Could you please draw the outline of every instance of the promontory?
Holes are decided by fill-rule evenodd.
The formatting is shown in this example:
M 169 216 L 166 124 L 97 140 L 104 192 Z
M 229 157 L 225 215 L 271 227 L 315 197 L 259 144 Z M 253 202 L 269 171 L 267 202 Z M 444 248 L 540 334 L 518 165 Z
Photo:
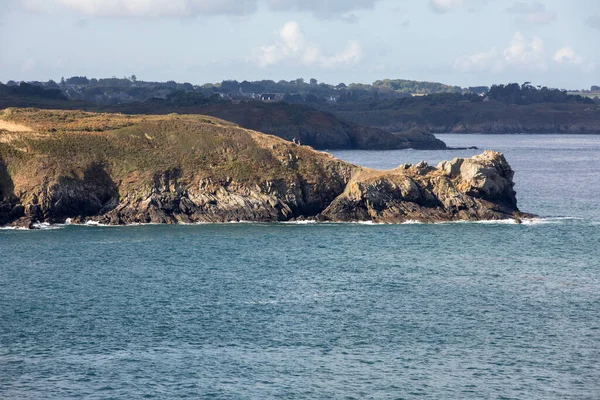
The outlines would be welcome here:
M 35 222 L 63 223 L 68 219 L 76 223 L 91 221 L 105 224 L 218 222 L 245 221 L 267 222 L 305 220 L 348 222 L 359 221 L 398 223 L 409 221 L 436 222 L 446 221 L 519 219 L 529 217 L 518 210 L 512 170 L 502 154 L 490 150 L 472 158 L 442 162 L 436 167 L 421 163 L 384 171 L 363 168 L 337 159 L 328 154 L 269 135 L 246 129 L 213 117 L 198 115 L 176 115 L 148 116 L 11 108 L 0 112 L 0 225 L 32 227 Z

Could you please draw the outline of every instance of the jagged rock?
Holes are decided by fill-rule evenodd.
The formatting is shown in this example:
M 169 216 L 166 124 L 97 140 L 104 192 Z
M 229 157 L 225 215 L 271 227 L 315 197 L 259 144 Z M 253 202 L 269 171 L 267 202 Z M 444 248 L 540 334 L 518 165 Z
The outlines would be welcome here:
M 26 217 L 24 217 L 13 221 L 12 226 L 17 228 L 26 229 L 33 229 L 35 221 L 33 219 Z
M 346 191 L 341 195 L 323 212 L 323 216 L 331 220 L 372 220 L 380 222 L 402 222 L 408 220 L 430 222 L 456 220 L 471 220 L 520 218 L 526 216 L 518 211 L 513 179 L 514 173 L 501 153 L 486 151 L 481 155 L 468 159 L 456 159 L 451 162 L 443 162 L 436 168 L 431 168 L 422 162 L 411 168 L 401 167 L 395 170 L 358 175 L 350 182 Z
M 492 201 L 495 200 L 516 208 L 516 194 L 513 181 L 514 173 L 503 155 L 497 152 L 489 151 L 485 151 L 483 154 L 475 156 L 469 159 L 456 159 L 450 162 L 442 162 L 438 167 L 451 179 L 455 180 L 457 188 L 462 192 L 470 196 L 482 198 Z

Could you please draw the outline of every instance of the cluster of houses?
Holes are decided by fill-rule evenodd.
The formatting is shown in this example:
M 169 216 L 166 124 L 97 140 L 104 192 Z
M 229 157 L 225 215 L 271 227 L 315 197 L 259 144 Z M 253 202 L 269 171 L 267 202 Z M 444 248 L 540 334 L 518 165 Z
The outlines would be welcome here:
M 241 92 L 234 95 L 231 93 L 227 93 L 219 92 L 218 94 L 221 98 L 228 99 L 238 98 L 242 97 L 259 101 L 270 102 L 282 101 L 286 94 L 282 93 L 251 93 Z
M 293 98 L 304 97 L 299 93 L 250 93 L 244 92 L 240 89 L 239 93 L 227 93 L 219 92 L 218 94 L 221 98 L 226 99 L 238 99 L 243 98 L 250 99 L 258 101 L 267 102 L 279 102 L 285 100 L 286 96 L 290 96 Z M 326 97 L 326 101 L 330 103 L 337 103 L 340 99 L 341 96 L 337 95 L 331 95 Z

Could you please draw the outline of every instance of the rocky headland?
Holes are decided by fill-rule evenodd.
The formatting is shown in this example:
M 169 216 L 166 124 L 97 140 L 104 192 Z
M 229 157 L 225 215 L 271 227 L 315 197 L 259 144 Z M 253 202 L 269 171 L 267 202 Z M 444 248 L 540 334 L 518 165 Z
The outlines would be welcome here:
M 404 165 L 387 172 L 358 167 L 306 146 L 299 146 L 273 136 L 246 129 L 213 117 L 194 115 L 147 116 L 30 109 L 7 109 L 0 112 L 0 224 L 31 228 L 35 222 L 62 223 L 69 219 L 77 224 L 92 221 L 105 224 L 222 222 L 235 221 L 273 222 L 309 219 L 340 222 L 363 221 L 398 223 L 408 221 L 439 222 L 443 221 L 519 219 L 531 216 L 518 211 L 512 170 L 501 153 L 489 151 L 469 159 L 456 159 L 434 167 L 426 164 Z

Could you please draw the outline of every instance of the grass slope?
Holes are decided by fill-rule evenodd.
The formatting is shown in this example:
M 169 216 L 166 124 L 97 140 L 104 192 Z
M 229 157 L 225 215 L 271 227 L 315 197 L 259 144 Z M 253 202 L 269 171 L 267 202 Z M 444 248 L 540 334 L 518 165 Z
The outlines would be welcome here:
M 152 177 L 164 171 L 177 170 L 184 181 L 210 179 L 216 182 L 236 181 L 250 184 L 276 179 L 294 179 L 298 175 L 316 179 L 323 178 L 329 164 L 342 164 L 325 153 L 317 152 L 305 146 L 297 146 L 272 136 L 241 128 L 234 124 L 213 117 L 175 114 L 156 116 L 91 113 L 82 111 L 66 111 L 10 108 L 0 112 L 0 158 L 19 187 L 24 190 L 45 180 L 57 180 L 65 176 L 80 176 L 93 164 L 101 164 L 115 181 L 133 186 L 152 181 Z

